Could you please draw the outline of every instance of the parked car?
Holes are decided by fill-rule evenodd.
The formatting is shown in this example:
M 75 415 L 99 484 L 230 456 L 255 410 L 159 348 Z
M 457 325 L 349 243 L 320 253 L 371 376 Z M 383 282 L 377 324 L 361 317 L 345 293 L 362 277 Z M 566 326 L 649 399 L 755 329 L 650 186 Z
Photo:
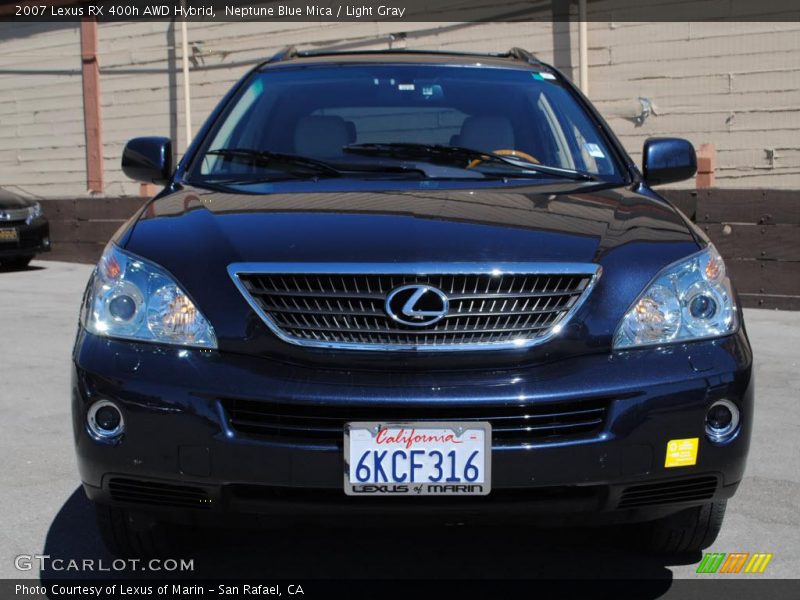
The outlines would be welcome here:
M 720 255 L 701 230 L 650 187 L 691 177 L 696 169 L 694 149 L 685 139 L 648 139 L 640 172 L 594 107 L 563 74 L 523 50 L 486 55 L 406 51 L 331 53 L 284 52 L 252 70 L 224 97 L 175 169 L 168 138 L 134 138 L 123 152 L 122 167 L 131 178 L 166 186 L 111 240 L 88 284 L 73 359 L 72 401 L 74 433 L 83 488 L 95 504 L 104 541 L 118 555 L 139 555 L 157 552 L 166 522 L 205 524 L 258 520 L 405 519 L 412 522 L 511 519 L 527 524 L 590 523 L 634 526 L 647 549 L 676 554 L 710 546 L 720 529 L 727 502 L 743 477 L 753 420 L 752 355 L 737 298 Z
M 50 250 L 49 224 L 43 214 L 41 205 L 37 202 L 24 199 L 0 187 L 0 268 L 25 268 L 37 253 L 45 252 Z

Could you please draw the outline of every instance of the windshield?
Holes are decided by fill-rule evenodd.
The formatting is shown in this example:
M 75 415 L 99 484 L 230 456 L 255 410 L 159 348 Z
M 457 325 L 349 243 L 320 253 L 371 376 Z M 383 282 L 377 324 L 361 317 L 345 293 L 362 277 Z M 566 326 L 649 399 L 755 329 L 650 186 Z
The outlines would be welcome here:
M 340 177 L 366 179 L 504 179 L 511 178 L 619 181 L 622 176 L 602 134 L 567 88 L 551 72 L 481 67 L 417 65 L 369 65 L 359 64 L 271 69 L 254 74 L 212 130 L 192 167 L 192 179 L 239 183 Z

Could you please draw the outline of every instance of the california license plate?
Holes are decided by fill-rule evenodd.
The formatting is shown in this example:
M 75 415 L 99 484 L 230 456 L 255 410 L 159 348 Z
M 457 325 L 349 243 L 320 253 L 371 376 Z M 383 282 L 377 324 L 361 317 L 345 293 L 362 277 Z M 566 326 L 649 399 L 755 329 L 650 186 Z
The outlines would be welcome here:
M 397 423 L 353 422 L 345 425 L 344 440 L 345 474 L 344 488 L 347 495 L 374 495 L 392 497 L 402 495 L 488 495 L 491 488 L 491 425 L 487 422 L 423 422 Z
M 0 242 L 14 242 L 18 241 L 18 233 L 16 229 L 12 228 L 4 228 L 0 230 Z

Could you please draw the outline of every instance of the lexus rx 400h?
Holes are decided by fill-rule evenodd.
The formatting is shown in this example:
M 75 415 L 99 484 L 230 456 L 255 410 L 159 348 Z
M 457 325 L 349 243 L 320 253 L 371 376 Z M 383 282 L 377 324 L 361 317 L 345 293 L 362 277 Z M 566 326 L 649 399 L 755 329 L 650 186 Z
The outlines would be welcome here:
M 639 170 L 591 104 L 561 73 L 519 48 L 503 54 L 477 55 L 405 51 L 332 54 L 287 51 L 253 69 L 224 97 L 175 168 L 169 139 L 153 137 L 130 140 L 121 162 L 129 177 L 165 186 L 109 243 L 87 286 L 73 358 L 72 408 L 80 475 L 108 546 L 119 555 L 156 552 L 163 523 L 308 519 L 508 520 L 606 524 L 637 529 L 644 544 L 661 553 L 695 551 L 712 544 L 744 470 L 753 419 L 752 357 L 740 308 L 721 256 L 703 233 L 650 186 L 690 178 L 695 172 L 695 152 L 687 141 L 671 138 L 648 139 Z

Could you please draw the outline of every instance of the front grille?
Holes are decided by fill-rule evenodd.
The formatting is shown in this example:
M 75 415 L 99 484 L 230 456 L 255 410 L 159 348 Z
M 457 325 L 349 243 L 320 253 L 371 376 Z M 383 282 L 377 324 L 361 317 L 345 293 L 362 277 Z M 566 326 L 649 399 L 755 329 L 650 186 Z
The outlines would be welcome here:
M 589 291 L 599 272 L 597 265 L 515 265 L 502 269 L 487 267 L 475 273 L 439 265 L 432 274 L 430 267 L 409 266 L 405 273 L 402 265 L 395 265 L 390 274 L 382 270 L 383 265 L 360 268 L 332 266 L 315 271 L 312 267 L 301 267 L 302 273 L 262 265 L 231 265 L 230 271 L 241 292 L 269 327 L 284 340 L 301 345 L 376 350 L 455 350 L 528 346 L 545 341 L 562 327 Z M 413 284 L 431 286 L 442 292 L 449 303 L 441 320 L 421 328 L 401 323 L 387 314 L 387 298 L 392 291 Z
M 435 421 L 488 421 L 492 426 L 493 446 L 520 445 L 560 440 L 596 434 L 603 428 L 610 399 L 596 399 L 521 406 L 517 405 L 431 404 L 421 406 L 396 404 L 346 406 L 309 404 L 290 404 L 231 398 L 226 398 L 220 400 L 227 414 L 230 427 L 239 433 L 289 443 L 315 443 L 327 445 L 342 445 L 345 423 L 355 421 L 400 422 Z
M 143 504 L 159 506 L 207 509 L 211 507 L 211 498 L 205 490 L 197 487 L 123 478 L 112 478 L 109 482 L 109 490 L 111 497 L 114 501 L 138 504 Z
M 27 207 L 26 208 L 14 209 L 0 209 L 0 224 L 10 222 L 25 221 L 31 214 L 31 209 Z
M 627 487 L 623 492 L 617 508 L 628 508 L 681 502 L 706 500 L 712 498 L 716 490 L 717 480 L 715 476 L 706 476 L 687 479 L 682 479 Z

